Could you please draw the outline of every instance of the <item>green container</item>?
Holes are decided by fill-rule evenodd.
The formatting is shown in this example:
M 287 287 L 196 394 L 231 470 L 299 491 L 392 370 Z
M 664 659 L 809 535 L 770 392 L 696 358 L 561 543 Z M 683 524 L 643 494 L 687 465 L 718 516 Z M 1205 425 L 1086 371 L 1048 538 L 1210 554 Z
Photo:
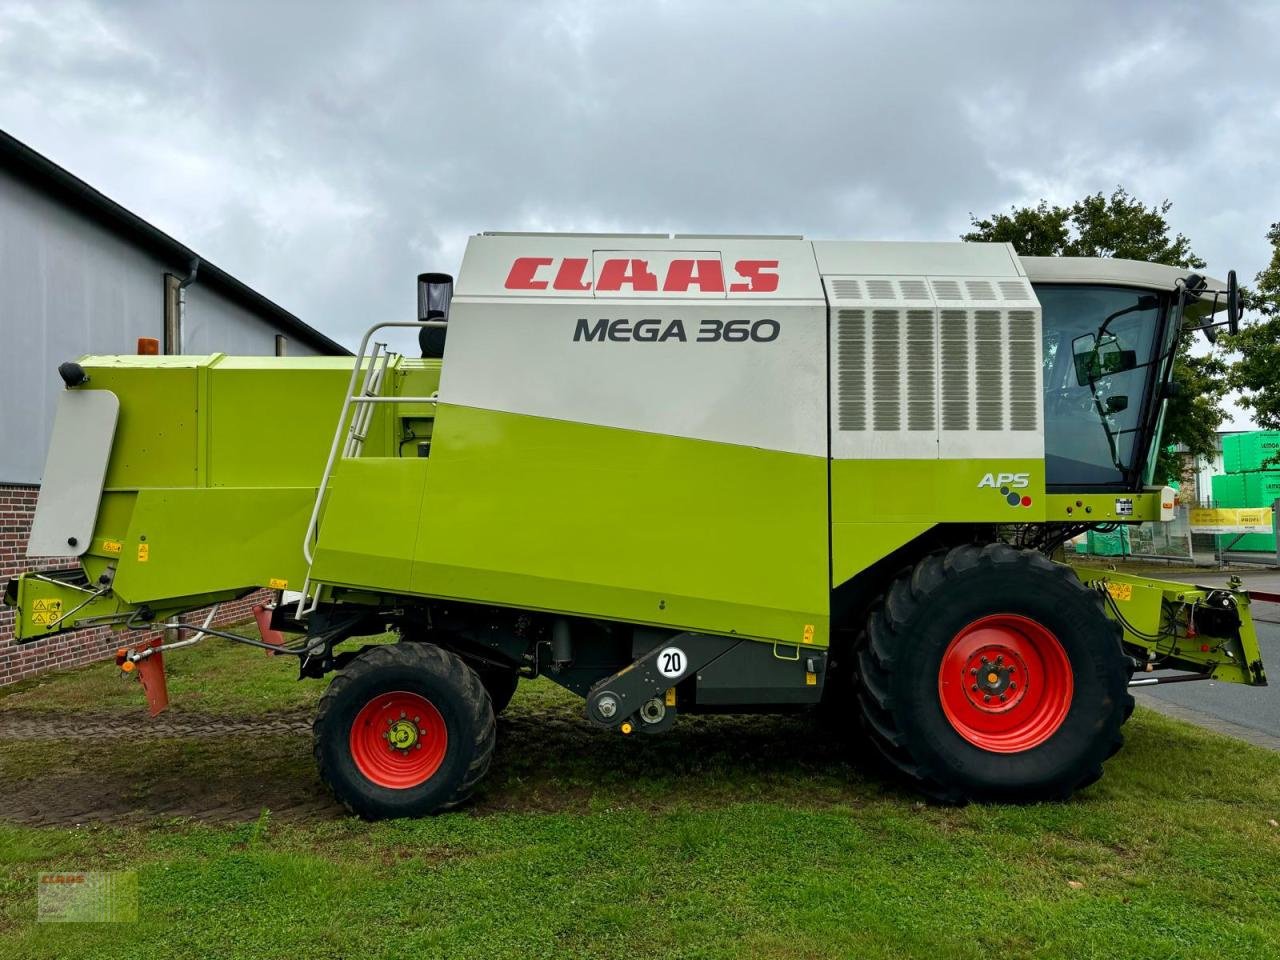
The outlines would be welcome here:
M 1245 475 L 1237 474 L 1212 475 L 1211 481 L 1212 499 L 1216 506 L 1231 508 L 1245 506 Z
M 1277 546 L 1276 536 L 1267 534 L 1253 533 L 1242 535 L 1237 543 L 1232 544 L 1233 535 L 1225 534 L 1220 536 L 1221 546 L 1232 551 L 1242 551 L 1275 554 Z
M 1242 461 L 1241 448 L 1246 434 L 1229 434 L 1223 436 L 1222 441 L 1223 450 L 1224 468 L 1227 474 L 1237 474 L 1242 472 Z
M 1129 530 L 1127 526 L 1121 526 L 1117 531 L 1105 533 L 1090 531 L 1088 535 L 1089 553 L 1098 556 L 1125 556 L 1131 554 Z
M 1228 474 L 1280 469 L 1280 431 L 1255 431 L 1248 433 L 1227 435 L 1223 437 L 1224 469 Z
M 1280 471 L 1266 471 L 1245 474 L 1241 475 L 1244 481 L 1244 507 L 1270 507 L 1280 496 Z

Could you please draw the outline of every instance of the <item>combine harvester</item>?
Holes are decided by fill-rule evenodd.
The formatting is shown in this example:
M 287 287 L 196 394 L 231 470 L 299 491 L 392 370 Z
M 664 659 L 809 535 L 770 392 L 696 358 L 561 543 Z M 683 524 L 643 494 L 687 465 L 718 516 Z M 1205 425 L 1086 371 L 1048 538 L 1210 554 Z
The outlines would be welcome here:
M 456 287 L 445 274 L 420 277 L 420 321 L 374 325 L 354 360 L 159 356 L 91 356 L 59 367 L 65 383 L 31 539 L 31 555 L 65 557 L 67 569 L 23 575 L 6 588 L 21 641 L 104 623 L 122 630 L 121 666 L 137 668 L 155 711 L 165 705 L 163 653 L 209 635 L 263 645 L 198 623 L 174 643 L 127 639 L 189 611 L 265 588 L 303 594 L 275 607 L 268 629 L 301 635 L 277 650 L 297 657 L 303 678 L 336 673 L 314 719 L 315 752 L 321 774 L 348 808 L 367 818 L 431 814 L 463 803 L 489 767 L 496 723 L 521 678 L 544 676 L 585 698 L 585 716 L 603 730 L 657 735 L 686 712 L 791 710 L 820 706 L 835 724 L 855 727 L 924 793 L 947 802 L 1056 800 L 1094 781 L 1121 743 L 1133 683 L 1208 678 L 1261 686 L 1265 681 L 1247 595 L 1055 563 L 1063 542 L 1085 530 L 1172 517 L 1173 491 L 1150 484 L 1179 333 L 1238 322 L 1237 288 L 1171 267 L 1119 260 L 1022 258 L 1004 244 L 835 242 L 769 237 L 485 234 L 471 238 Z M 385 327 L 420 327 L 423 359 L 390 354 L 374 337 Z M 391 629 L 400 643 L 360 644 Z

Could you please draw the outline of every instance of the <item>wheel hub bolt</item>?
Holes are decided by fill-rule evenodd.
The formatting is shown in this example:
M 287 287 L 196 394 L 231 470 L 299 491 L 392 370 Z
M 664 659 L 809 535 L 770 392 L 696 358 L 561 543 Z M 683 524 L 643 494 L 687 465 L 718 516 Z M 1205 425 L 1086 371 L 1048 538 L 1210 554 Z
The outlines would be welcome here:
M 616 699 L 612 696 L 605 696 L 600 698 L 597 704 L 597 710 L 602 717 L 607 719 L 612 717 L 616 714 L 618 705 Z
M 991 699 L 990 695 L 984 694 L 983 698 L 983 702 L 988 704 L 991 700 Z

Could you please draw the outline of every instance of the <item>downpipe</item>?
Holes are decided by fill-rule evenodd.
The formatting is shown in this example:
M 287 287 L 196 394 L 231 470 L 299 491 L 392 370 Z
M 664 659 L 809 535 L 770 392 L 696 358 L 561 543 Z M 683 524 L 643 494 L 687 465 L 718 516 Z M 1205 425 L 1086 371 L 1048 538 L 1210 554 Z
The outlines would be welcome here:
M 194 258 L 190 263 L 188 276 L 179 283 L 176 316 L 171 328 L 165 331 L 170 354 L 181 354 L 183 350 L 183 336 L 185 329 L 186 289 L 195 282 L 197 278 L 200 262 L 199 258 Z

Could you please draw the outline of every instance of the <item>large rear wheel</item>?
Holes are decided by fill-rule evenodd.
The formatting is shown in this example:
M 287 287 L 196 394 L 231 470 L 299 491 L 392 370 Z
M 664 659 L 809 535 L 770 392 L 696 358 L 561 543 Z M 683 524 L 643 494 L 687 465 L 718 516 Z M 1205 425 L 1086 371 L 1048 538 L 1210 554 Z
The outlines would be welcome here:
M 490 700 L 478 676 L 457 656 L 429 643 L 375 645 L 357 656 L 339 672 L 321 700 L 313 727 L 314 751 L 321 776 L 351 811 L 367 819 L 420 816 L 452 808 L 466 800 L 489 766 L 495 741 L 495 725 Z
M 1100 596 L 1082 584 L 1068 567 L 1053 563 L 1039 553 L 993 544 L 961 546 L 929 556 L 894 581 L 882 604 L 873 609 L 859 643 L 856 660 L 858 699 L 863 722 L 873 742 L 890 762 L 928 794 L 947 802 L 974 800 L 1025 802 L 1063 798 L 1100 777 L 1102 764 L 1123 742 L 1119 729 L 1133 707 L 1127 688 L 1131 666 L 1121 647 L 1119 626 L 1104 615 Z

